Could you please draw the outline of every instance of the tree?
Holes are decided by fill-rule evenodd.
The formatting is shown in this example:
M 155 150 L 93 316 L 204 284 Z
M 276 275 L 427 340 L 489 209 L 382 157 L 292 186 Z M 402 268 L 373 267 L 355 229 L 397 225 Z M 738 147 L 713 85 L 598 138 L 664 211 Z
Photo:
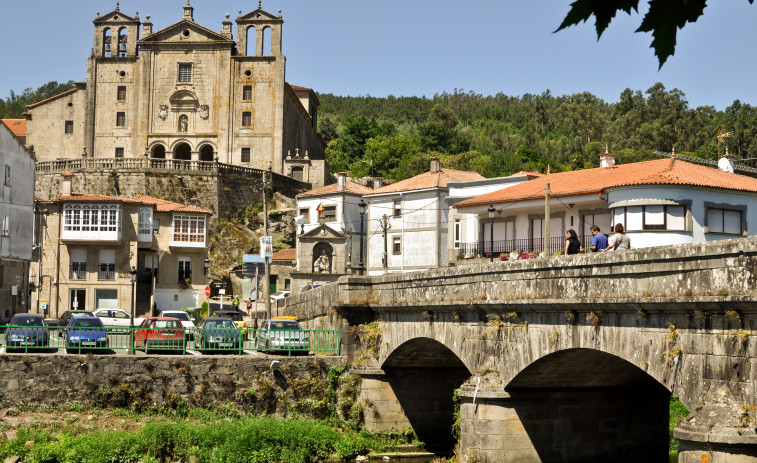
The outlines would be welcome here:
M 654 49 L 661 68 L 669 56 L 673 55 L 675 50 L 677 30 L 685 27 L 687 23 L 695 23 L 703 13 L 707 0 L 649 0 L 649 9 L 636 32 L 651 32 L 654 38 L 651 45 Z M 591 16 L 595 16 L 595 24 L 597 35 L 599 39 L 617 13 L 622 11 L 630 15 L 632 10 L 637 13 L 639 0 L 576 0 L 571 4 L 571 8 L 561 24 L 555 32 L 588 20 Z M 755 0 L 746 0 L 751 4 Z

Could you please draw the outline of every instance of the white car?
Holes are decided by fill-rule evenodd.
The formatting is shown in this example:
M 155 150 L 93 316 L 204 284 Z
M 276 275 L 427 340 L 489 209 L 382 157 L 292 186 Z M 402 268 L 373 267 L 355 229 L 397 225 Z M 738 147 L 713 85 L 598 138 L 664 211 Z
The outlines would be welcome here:
M 171 317 L 176 318 L 180 320 L 182 325 L 185 330 L 195 330 L 195 325 L 187 312 L 180 310 L 167 310 L 161 312 L 160 317 Z
M 289 296 L 291 292 L 288 290 L 283 290 L 275 293 L 270 296 L 271 302 L 275 302 L 280 299 L 283 299 Z
M 93 312 L 94 316 L 101 318 L 103 324 L 108 330 L 129 328 L 131 325 L 131 315 L 126 311 L 119 309 L 98 309 Z M 135 317 L 133 324 L 134 327 L 140 326 L 143 320 L 142 318 Z

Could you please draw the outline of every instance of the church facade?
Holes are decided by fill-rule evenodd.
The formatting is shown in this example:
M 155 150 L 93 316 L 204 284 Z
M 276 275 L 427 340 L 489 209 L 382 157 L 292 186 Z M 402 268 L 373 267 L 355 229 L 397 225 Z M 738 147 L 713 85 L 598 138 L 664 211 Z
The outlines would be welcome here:
M 193 8 L 188 2 L 179 21 L 160 30 L 154 30 L 148 14 L 142 22 L 138 15 L 130 16 L 117 9 L 94 19 L 93 51 L 87 62 L 87 81 L 76 83 L 76 88 L 29 106 L 27 114 L 27 145 L 32 147 L 39 162 L 90 159 L 138 159 L 195 169 L 207 162 L 267 170 L 319 187 L 330 176 L 324 154 L 325 143 L 317 133 L 318 98 L 312 89 L 285 83 L 286 57 L 281 53 L 283 17 L 258 9 L 236 18 L 236 28 L 227 14 L 219 32 L 198 24 L 193 19 Z

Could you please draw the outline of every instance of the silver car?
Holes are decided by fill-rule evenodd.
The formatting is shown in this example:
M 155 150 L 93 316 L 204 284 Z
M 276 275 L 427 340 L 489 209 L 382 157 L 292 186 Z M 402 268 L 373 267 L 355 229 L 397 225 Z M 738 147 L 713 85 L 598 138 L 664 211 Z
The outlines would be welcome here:
M 260 329 L 256 331 L 255 345 L 258 350 L 270 352 L 279 351 L 287 352 L 293 355 L 308 355 L 310 345 L 308 333 L 303 330 L 298 322 L 290 318 L 274 318 L 276 319 L 264 320 Z

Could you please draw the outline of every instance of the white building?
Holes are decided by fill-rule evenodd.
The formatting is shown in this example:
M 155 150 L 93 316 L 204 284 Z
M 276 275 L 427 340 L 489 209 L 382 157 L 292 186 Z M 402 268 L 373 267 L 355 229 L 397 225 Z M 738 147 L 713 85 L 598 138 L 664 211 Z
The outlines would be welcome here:
M 492 242 L 495 254 L 519 250 L 542 251 L 545 211 L 545 192 L 548 184 L 550 191 L 550 254 L 563 248 L 567 229 L 575 229 L 586 247 L 591 241 L 590 227 L 596 224 L 607 234 L 616 223 L 623 224 L 634 248 L 701 242 L 745 236 L 757 234 L 757 179 L 732 173 L 732 159 L 729 155 L 720 163 L 731 167 L 731 172 L 698 165 L 672 158 L 615 166 L 612 153 L 600 154 L 602 167 L 547 175 L 518 185 L 459 202 L 453 206 L 461 213 L 475 215 L 480 222 L 488 221 L 488 209 L 493 206 L 497 216 L 508 224 L 505 229 L 496 227 Z M 484 234 L 485 240 L 491 240 L 490 235 Z
M 304 193 L 297 196 L 297 208 L 300 219 L 297 225 L 297 271 L 292 273 L 293 279 L 292 284 L 295 292 L 310 280 L 334 281 L 341 275 L 360 272 L 360 242 L 367 229 L 366 212 L 362 215 L 363 227 L 361 236 L 361 220 L 360 205 L 363 195 L 374 191 L 369 188 L 347 180 L 345 173 L 338 173 L 336 183 Z M 324 262 L 327 267 L 315 266 Z M 363 240 L 364 247 L 368 244 Z
M 33 246 L 34 226 L 35 158 L 5 124 L 0 123 L 0 163 L 2 184 L 0 188 L 0 320 L 5 324 L 16 312 L 26 312 L 28 308 L 29 274 Z
M 448 221 L 449 205 L 447 200 L 450 182 L 460 182 L 484 179 L 479 173 L 440 168 L 439 158 L 432 158 L 429 171 L 411 178 L 383 187 L 365 195 L 365 199 L 369 203 L 367 247 L 368 251 L 367 274 L 372 275 L 395 272 L 419 271 L 448 265 Z
M 456 262 L 460 258 L 471 257 L 476 253 L 483 253 L 493 224 L 495 234 L 499 236 L 506 234 L 508 223 L 502 218 L 498 216 L 492 221 L 481 222 L 478 216 L 474 214 L 463 213 L 452 207 L 449 211 L 448 256 L 448 262 Z M 453 205 L 464 200 L 510 187 L 543 175 L 539 173 L 521 171 L 511 176 L 487 179 L 448 183 L 449 193 L 447 200 L 447 205 Z

